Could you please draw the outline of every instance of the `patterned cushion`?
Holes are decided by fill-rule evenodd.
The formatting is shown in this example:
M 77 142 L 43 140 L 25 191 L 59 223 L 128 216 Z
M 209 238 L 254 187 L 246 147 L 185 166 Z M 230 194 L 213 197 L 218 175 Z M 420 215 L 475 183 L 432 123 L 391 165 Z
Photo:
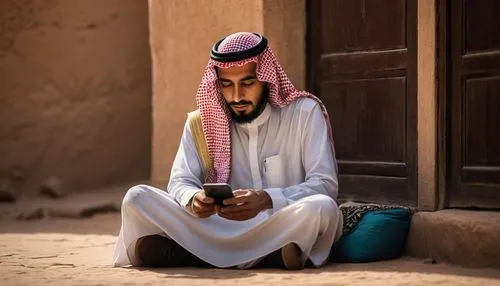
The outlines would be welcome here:
M 344 215 L 344 235 L 332 247 L 330 257 L 330 261 L 341 262 L 368 262 L 395 258 L 401 255 L 405 243 L 411 220 L 412 210 L 404 207 L 392 207 L 376 205 L 356 205 L 358 206 L 341 207 Z

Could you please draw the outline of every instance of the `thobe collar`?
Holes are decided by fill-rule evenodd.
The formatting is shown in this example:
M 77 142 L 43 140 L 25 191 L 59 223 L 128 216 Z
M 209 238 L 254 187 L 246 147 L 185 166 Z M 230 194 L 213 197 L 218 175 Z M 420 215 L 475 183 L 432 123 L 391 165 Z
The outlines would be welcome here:
M 261 125 L 266 122 L 269 118 L 271 113 L 271 107 L 269 103 L 266 103 L 264 109 L 260 115 L 251 122 L 242 124 L 238 124 L 241 126 L 250 127 L 257 127 Z

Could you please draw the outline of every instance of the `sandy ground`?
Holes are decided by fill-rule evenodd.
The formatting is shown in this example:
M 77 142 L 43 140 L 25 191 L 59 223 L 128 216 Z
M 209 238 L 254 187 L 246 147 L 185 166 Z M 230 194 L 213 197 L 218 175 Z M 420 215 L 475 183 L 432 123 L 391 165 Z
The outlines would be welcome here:
M 0 219 L 0 269 L 1 285 L 183 285 L 233 285 L 237 284 L 274 285 L 290 284 L 305 285 L 422 285 L 426 284 L 445 285 L 500 285 L 500 270 L 463 268 L 454 265 L 440 264 L 430 264 L 425 261 L 407 257 L 383 262 L 356 264 L 331 264 L 319 269 L 307 269 L 296 272 L 278 270 L 235 270 L 180 268 L 162 269 L 130 268 L 114 268 L 111 264 L 112 254 L 121 219 L 118 213 L 99 214 L 86 219 L 64 218 L 47 218 L 39 220 L 21 221 L 8 216 L 5 205 L 0 205 L 4 215 Z

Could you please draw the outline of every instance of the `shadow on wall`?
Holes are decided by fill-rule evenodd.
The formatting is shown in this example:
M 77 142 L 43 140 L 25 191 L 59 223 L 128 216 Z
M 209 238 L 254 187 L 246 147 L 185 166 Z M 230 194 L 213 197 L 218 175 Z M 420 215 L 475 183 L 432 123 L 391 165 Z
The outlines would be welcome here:
M 46 0 L 24 1 L 0 1 L 0 175 L 2 188 L 16 198 L 22 195 L 33 195 L 39 191 L 41 185 L 55 184 L 59 191 L 88 189 L 124 182 L 148 179 L 150 175 L 151 111 L 151 64 L 149 47 L 148 16 L 148 1 L 120 0 Z

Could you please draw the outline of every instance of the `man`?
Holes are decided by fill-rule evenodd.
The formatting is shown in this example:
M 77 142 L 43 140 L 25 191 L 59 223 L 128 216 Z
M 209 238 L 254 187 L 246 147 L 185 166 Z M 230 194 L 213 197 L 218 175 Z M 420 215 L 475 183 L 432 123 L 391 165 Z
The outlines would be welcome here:
M 318 268 L 327 262 L 331 246 L 342 235 L 342 216 L 335 201 L 338 193 L 337 168 L 328 116 L 321 101 L 309 93 L 296 90 L 284 72 L 267 44 L 267 39 L 259 34 L 242 32 L 227 36 L 213 46 L 210 59 L 197 92 L 197 104 L 201 117 L 201 123 L 212 168 L 205 168 L 202 163 L 203 153 L 195 142 L 197 138 L 187 120 L 177 155 L 174 161 L 167 192 L 145 185 L 132 187 L 124 198 L 122 208 L 122 225 L 115 251 L 115 265 L 160 266 L 183 266 L 206 265 L 220 267 L 250 268 L 256 266 L 302 269 L 307 261 Z M 215 206 L 213 198 L 206 196 L 202 188 L 205 182 L 229 183 L 234 191 L 234 197 L 225 200 L 222 206 Z

